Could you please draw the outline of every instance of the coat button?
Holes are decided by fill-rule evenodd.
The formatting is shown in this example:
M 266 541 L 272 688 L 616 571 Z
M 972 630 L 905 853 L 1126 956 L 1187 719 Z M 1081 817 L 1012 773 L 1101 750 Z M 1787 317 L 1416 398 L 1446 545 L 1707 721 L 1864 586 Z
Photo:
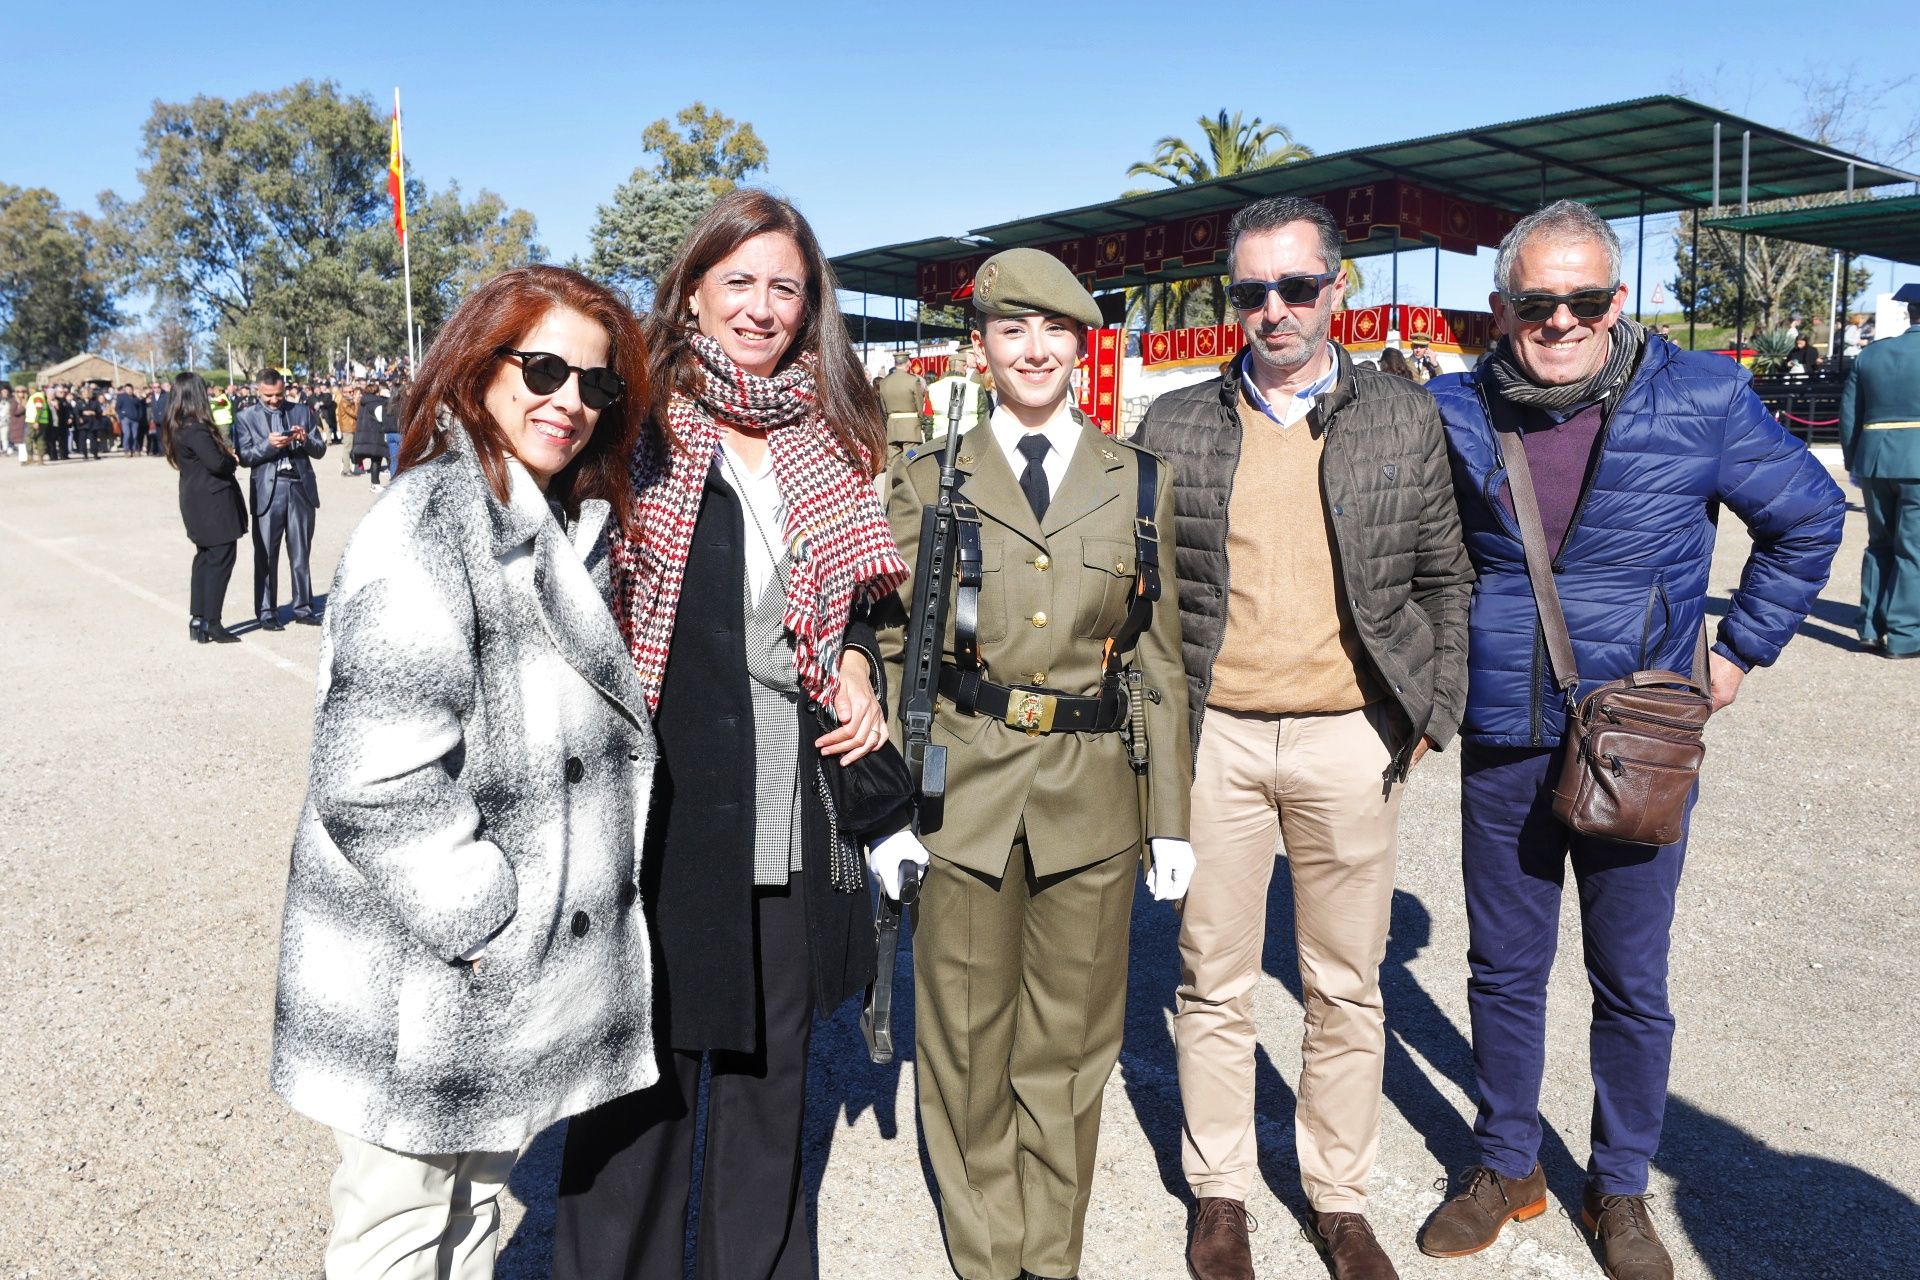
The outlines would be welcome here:
M 1031 680 L 1033 684 L 1037 686 L 1044 686 L 1048 679 L 1048 673 L 1045 671 L 1037 671 L 1032 674 Z
M 579 783 L 584 776 L 584 764 L 578 757 L 569 757 L 565 766 L 565 778 L 570 783 Z
M 1043 611 L 1037 611 L 1030 619 L 1031 624 L 1036 628 L 1045 628 L 1048 623 L 1048 619 L 1047 614 Z
M 590 919 L 586 911 L 576 911 L 572 917 L 571 926 L 571 932 L 576 938 L 583 937 L 588 933 L 590 926 Z
M 618 900 L 621 907 L 626 908 L 631 907 L 637 897 L 637 888 L 631 881 L 622 885 L 618 896 Z
M 1333 514 L 1337 516 L 1343 515 L 1343 506 L 1337 503 L 1333 508 Z
M 1043 553 L 1037 556 L 1032 563 L 1038 571 L 1045 572 L 1049 570 L 1051 566 L 1051 561 L 1049 556 Z

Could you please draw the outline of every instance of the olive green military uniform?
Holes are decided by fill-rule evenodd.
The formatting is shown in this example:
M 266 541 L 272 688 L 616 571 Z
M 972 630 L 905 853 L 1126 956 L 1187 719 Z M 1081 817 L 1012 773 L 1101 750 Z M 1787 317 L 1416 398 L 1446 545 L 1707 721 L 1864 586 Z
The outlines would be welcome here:
M 1027 732 L 1003 718 L 964 714 L 944 695 L 937 705 L 931 741 L 947 748 L 947 791 L 940 824 L 920 834 L 932 857 L 922 890 L 914 940 L 917 1063 L 922 1131 L 937 1182 L 951 1261 L 963 1280 L 1012 1280 L 1023 1272 L 1064 1279 L 1077 1273 L 1094 1166 L 1102 1095 L 1120 1049 L 1124 1019 L 1130 913 L 1143 837 L 1187 838 L 1190 755 L 1172 547 L 1172 471 L 1159 466 L 1153 519 L 1167 534 L 1159 558 L 1162 591 L 1131 661 L 1160 700 L 1147 702 L 1146 798 L 1122 732 Z M 1076 413 L 1080 433 L 1064 475 L 1038 520 L 989 425 L 967 431 L 959 441 L 960 499 L 979 511 L 982 563 L 977 634 L 986 680 L 1084 698 L 1100 691 L 1104 640 L 1121 625 L 1135 585 L 1140 450 L 1109 438 Z M 932 447 L 908 450 L 889 470 L 889 518 L 909 565 L 916 562 L 922 508 L 937 498 L 941 457 Z M 884 611 L 880 641 L 893 689 L 900 690 L 908 582 Z M 957 662 L 951 609 L 943 660 Z
M 923 416 L 926 403 L 925 384 L 904 365 L 897 366 L 881 379 L 876 388 L 885 415 L 889 457 L 896 457 L 905 447 L 919 445 L 924 441 Z

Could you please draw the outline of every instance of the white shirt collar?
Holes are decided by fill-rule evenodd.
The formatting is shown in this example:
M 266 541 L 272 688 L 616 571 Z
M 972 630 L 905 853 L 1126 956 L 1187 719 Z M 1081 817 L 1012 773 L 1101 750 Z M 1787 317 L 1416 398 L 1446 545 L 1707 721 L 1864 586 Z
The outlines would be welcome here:
M 1048 480 L 1050 495 L 1058 493 L 1083 429 L 1073 416 L 1070 402 L 1063 402 L 1053 418 L 1037 431 L 1048 439 L 1051 447 L 1042 460 L 1042 468 Z M 1024 471 L 1028 461 L 1018 448 L 1020 441 L 1031 433 L 1004 405 L 996 405 L 990 419 L 990 428 L 1017 480 Z

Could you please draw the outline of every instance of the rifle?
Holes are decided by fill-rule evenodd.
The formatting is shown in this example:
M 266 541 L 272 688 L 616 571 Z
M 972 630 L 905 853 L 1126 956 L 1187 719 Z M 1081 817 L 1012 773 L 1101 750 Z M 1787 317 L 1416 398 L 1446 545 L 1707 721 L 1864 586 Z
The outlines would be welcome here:
M 914 577 L 914 593 L 906 640 L 903 709 L 906 762 L 918 794 L 913 821 L 916 835 L 938 827 L 946 786 L 946 748 L 930 742 L 950 591 L 948 587 L 957 518 L 954 497 L 958 484 L 956 460 L 965 387 L 954 387 L 948 409 L 948 436 L 943 450 L 938 502 L 924 507 Z M 894 1059 L 891 1006 L 900 927 L 907 909 L 916 903 L 920 886 L 920 868 L 909 862 L 902 865 L 900 898 L 891 900 L 882 889 L 876 899 L 874 915 L 878 964 L 874 983 L 868 990 L 861 1017 L 861 1030 L 872 1062 L 885 1065 Z
M 913 818 L 916 835 L 939 827 L 946 786 L 946 748 L 930 743 L 949 603 L 956 524 L 957 445 L 964 406 L 964 386 L 955 386 L 948 401 L 948 434 L 943 449 L 937 502 L 923 508 L 914 579 L 914 590 L 906 637 L 903 699 L 904 757 L 920 796 Z
M 901 892 L 898 900 L 888 898 L 883 888 L 878 896 L 875 913 L 877 964 L 875 980 L 867 995 L 860 1019 L 860 1028 L 872 1062 L 883 1065 L 893 1061 L 894 1051 L 891 1024 L 891 1008 L 900 929 L 906 910 L 917 902 L 921 873 L 917 863 L 903 861 L 901 865 Z

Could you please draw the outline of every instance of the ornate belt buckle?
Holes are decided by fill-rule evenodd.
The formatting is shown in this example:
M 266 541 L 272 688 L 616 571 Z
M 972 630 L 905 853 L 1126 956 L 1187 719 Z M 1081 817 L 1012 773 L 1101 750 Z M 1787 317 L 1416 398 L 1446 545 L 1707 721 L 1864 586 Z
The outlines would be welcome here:
M 1015 689 L 1010 691 L 1009 708 L 1004 718 L 1006 724 L 1033 737 L 1049 732 L 1053 726 L 1057 705 L 1056 697 L 1029 690 Z

